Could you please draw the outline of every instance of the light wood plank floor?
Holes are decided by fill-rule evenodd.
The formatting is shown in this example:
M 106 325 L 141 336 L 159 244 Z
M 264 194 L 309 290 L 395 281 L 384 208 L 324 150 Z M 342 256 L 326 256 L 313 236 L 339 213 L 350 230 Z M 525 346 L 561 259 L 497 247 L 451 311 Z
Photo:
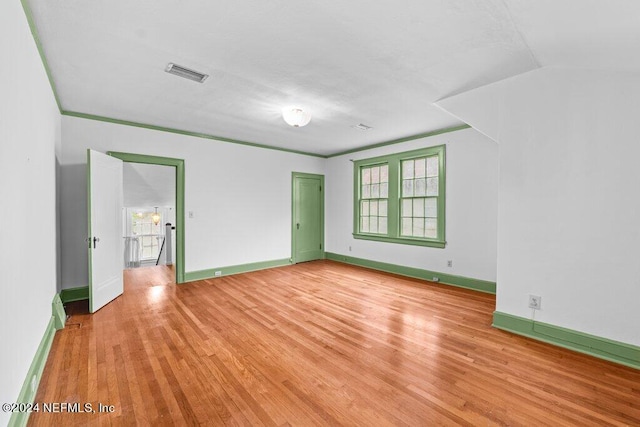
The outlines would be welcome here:
M 356 425 L 360 426 L 429 425 L 640 425 L 640 371 L 628 368 L 503 332 L 490 327 L 495 301 L 493 296 L 378 272 L 329 261 L 320 261 L 174 286 L 163 274 L 137 269 L 126 273 L 125 294 L 92 316 L 75 308 L 64 330 L 57 332 L 36 400 L 40 402 L 73 402 L 114 405 L 114 414 L 32 414 L 29 425 L 269 425 Z

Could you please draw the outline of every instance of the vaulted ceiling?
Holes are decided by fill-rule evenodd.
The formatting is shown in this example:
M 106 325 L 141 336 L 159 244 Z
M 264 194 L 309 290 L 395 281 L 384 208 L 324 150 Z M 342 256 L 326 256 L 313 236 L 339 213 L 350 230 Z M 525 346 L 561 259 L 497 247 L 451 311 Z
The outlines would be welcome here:
M 433 105 L 437 100 L 543 66 L 640 68 L 640 2 L 629 0 L 443 0 L 363 1 L 276 0 L 260 1 L 232 0 L 64 0 L 27 0 L 52 78 L 63 111 L 87 114 L 325 155 L 459 125 L 460 121 Z M 301 128 L 289 127 L 282 119 L 281 108 L 297 104 L 312 113 L 311 124 Z M 169 61 L 211 75 L 204 83 L 196 83 L 164 72 Z M 373 127 L 365 132 L 352 127 L 360 123 Z
M 175 168 L 166 166 L 128 162 L 123 162 L 123 174 L 124 206 L 137 208 L 146 207 L 166 207 L 175 205 L 175 190 L 176 186 L 175 179 Z

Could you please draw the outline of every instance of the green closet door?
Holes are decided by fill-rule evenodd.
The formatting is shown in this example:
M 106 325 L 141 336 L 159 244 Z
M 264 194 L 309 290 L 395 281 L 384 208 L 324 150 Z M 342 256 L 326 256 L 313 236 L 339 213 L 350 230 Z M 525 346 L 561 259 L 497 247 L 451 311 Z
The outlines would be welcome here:
M 324 232 L 323 197 L 322 187 L 323 183 L 323 176 L 317 175 L 293 173 L 293 222 L 292 226 L 293 240 L 293 261 L 296 263 L 320 259 L 324 259 L 323 236 Z

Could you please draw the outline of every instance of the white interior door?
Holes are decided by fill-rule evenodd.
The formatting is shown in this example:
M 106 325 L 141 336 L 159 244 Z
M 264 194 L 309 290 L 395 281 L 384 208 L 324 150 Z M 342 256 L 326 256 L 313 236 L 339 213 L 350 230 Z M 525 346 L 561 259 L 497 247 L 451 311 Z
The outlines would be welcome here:
M 89 293 L 90 313 L 95 312 L 123 293 L 123 271 L 122 264 L 124 245 L 122 234 L 123 180 L 123 162 L 119 159 L 88 149 L 88 197 L 89 203 L 88 216 L 89 232 L 88 236 L 89 256 Z

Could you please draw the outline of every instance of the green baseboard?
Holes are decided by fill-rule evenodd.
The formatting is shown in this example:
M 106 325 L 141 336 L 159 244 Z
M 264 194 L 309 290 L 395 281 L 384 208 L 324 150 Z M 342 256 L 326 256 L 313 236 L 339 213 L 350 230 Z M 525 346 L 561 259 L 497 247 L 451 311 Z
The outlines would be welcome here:
M 47 359 L 53 340 L 56 331 L 55 316 L 52 316 L 48 324 L 43 337 L 39 345 L 24 382 L 18 397 L 15 402 L 18 403 L 33 403 L 38 387 Z M 30 415 L 30 412 L 13 412 L 7 426 L 11 427 L 26 426 Z M 35 382 L 31 382 L 35 376 Z
M 57 331 L 64 328 L 66 321 L 66 314 L 64 308 L 63 303 L 61 299 L 60 294 L 56 294 L 53 300 L 52 305 L 52 310 L 54 322 L 54 326 Z
M 282 259 L 236 265 L 189 272 L 185 273 L 185 281 L 187 282 L 207 279 L 254 271 L 281 266 L 290 265 L 290 258 Z M 217 277 L 216 272 L 221 272 Z
M 66 321 L 66 316 L 60 294 L 56 294 L 53 299 L 52 304 L 52 315 L 37 350 L 17 399 L 14 403 L 33 403 L 41 379 L 56 330 L 63 329 Z M 30 413 L 28 412 L 13 412 L 8 425 L 10 427 L 26 426 Z M 32 382 L 35 376 L 35 380 L 32 384 Z
M 488 281 L 449 274 L 393 264 L 359 258 L 328 252 L 325 253 L 327 259 L 387 272 L 430 281 L 434 281 L 434 277 L 438 278 L 438 283 L 440 283 L 496 295 L 496 283 Z
M 640 370 L 640 347 L 588 334 L 581 332 L 504 313 L 495 311 L 493 317 L 493 327 L 568 349 L 634 368 Z
M 85 300 L 89 299 L 89 289 L 87 285 L 83 287 L 78 287 L 74 288 L 64 289 L 60 292 L 60 296 L 62 303 L 66 303 L 76 301 Z

